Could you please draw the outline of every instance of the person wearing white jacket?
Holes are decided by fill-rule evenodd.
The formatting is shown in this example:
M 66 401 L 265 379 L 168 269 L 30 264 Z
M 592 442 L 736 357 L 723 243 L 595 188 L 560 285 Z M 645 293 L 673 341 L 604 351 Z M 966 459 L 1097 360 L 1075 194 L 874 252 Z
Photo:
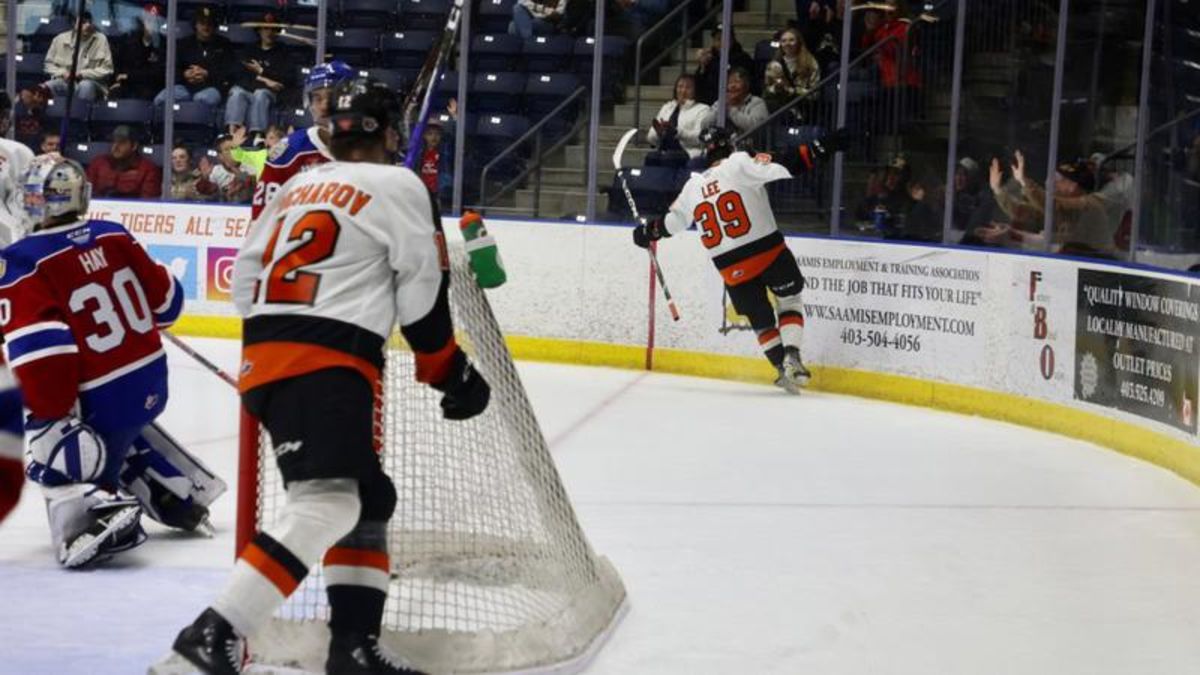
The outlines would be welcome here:
M 653 122 L 647 136 L 649 143 L 664 152 L 685 150 L 690 158 L 699 157 L 704 151 L 699 139 L 701 132 L 713 124 L 715 113 L 711 107 L 695 100 L 696 83 L 693 75 L 680 75 L 675 84 L 675 97 L 663 105 Z
M 110 47 L 105 35 L 96 30 L 90 12 L 81 13 L 81 44 L 77 72 L 75 76 L 76 86 L 75 94 L 78 99 L 89 102 L 101 99 L 106 95 L 106 86 L 113 73 L 114 65 Z M 52 41 L 45 58 L 44 69 L 50 79 L 45 83 L 55 96 L 66 96 L 75 43 L 73 30 L 67 30 L 56 36 Z

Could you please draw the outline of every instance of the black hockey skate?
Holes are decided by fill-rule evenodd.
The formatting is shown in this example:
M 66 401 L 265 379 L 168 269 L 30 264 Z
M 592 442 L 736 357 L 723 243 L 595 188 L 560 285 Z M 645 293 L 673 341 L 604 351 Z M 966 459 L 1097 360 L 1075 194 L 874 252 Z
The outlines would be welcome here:
M 379 643 L 378 636 L 372 635 L 356 635 L 334 634 L 330 641 L 329 653 L 326 668 L 327 675 L 425 675 L 420 671 L 412 668 L 399 657 Z
M 117 553 L 136 547 L 146 540 L 146 536 L 140 524 L 141 509 L 135 499 L 94 491 L 90 497 L 99 501 L 88 507 L 87 513 L 91 521 L 82 532 L 62 544 L 58 554 L 60 563 L 67 568 L 79 568 L 102 561 Z
M 243 640 L 223 617 L 209 607 L 192 624 L 181 631 L 173 645 L 174 652 L 185 659 L 206 675 L 239 675 L 242 671 L 244 644 Z

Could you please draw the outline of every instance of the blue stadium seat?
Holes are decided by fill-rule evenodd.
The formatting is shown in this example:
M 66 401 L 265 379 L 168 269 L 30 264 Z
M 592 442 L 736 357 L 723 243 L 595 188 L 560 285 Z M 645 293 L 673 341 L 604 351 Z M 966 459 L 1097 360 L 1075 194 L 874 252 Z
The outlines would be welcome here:
M 79 162 L 86 167 L 94 158 L 108 154 L 111 147 L 111 143 L 105 142 L 94 142 L 90 143 L 71 143 L 63 144 L 63 149 L 66 156 Z
M 529 129 L 530 123 L 526 117 L 515 115 L 493 115 L 481 114 L 471 127 L 469 119 L 467 129 L 474 128 L 474 134 L 470 136 L 469 150 L 480 166 L 488 163 L 508 147 Z M 524 151 L 510 154 L 497 165 L 495 174 L 489 175 L 501 179 L 513 176 L 520 172 L 524 165 L 524 157 L 532 148 L 527 146 Z
M 338 25 L 344 28 L 365 28 L 369 27 L 378 30 L 388 29 L 396 25 L 399 8 L 397 0 L 341 0 L 341 6 L 337 21 Z
M 89 126 L 90 130 L 90 137 L 95 140 L 107 140 L 112 131 L 116 126 L 124 124 L 141 128 L 151 123 L 154 115 L 153 111 L 154 107 L 151 101 L 140 99 L 115 99 L 97 103 L 92 107 Z
M 521 69 L 527 72 L 562 72 L 567 70 L 570 65 L 575 43 L 574 39 L 566 35 L 551 35 L 547 36 L 536 36 L 525 41 L 522 48 Z
M 45 81 L 47 79 L 44 72 L 44 53 L 27 53 L 15 55 L 16 62 L 17 84 L 18 89 L 28 88 Z
M 602 100 L 612 100 L 616 91 L 620 88 L 623 75 L 623 64 L 627 43 L 625 39 L 618 36 L 605 35 L 603 49 Z M 581 37 L 576 40 L 573 54 L 574 72 L 590 77 L 592 68 L 595 39 L 591 37 Z
M 400 23 L 405 29 L 420 30 L 432 30 L 441 31 L 445 26 L 452 3 L 448 0 L 400 0 Z
M 41 17 L 38 27 L 33 34 L 22 36 L 26 43 L 25 53 L 35 53 L 45 55 L 53 39 L 56 35 L 72 28 L 72 23 L 65 17 L 61 16 Z
M 379 44 L 378 31 L 368 28 L 347 28 L 333 31 L 326 38 L 326 48 L 336 58 L 344 61 L 351 66 L 364 67 L 372 64 Z
M 513 7 L 517 0 L 481 0 L 476 17 L 477 24 L 472 28 L 479 33 L 507 33 L 508 27 L 512 20 Z
M 77 141 L 85 141 L 88 137 L 88 120 L 91 104 L 75 98 L 72 102 L 67 134 L 67 140 L 72 142 Z M 50 129 L 58 129 L 64 116 L 66 116 L 66 96 L 51 99 L 45 110 L 45 118 Z
M 639 168 L 629 169 L 626 173 L 626 178 L 630 191 L 642 214 L 653 214 L 660 215 L 666 213 L 678 192 L 677 178 L 678 172 L 675 168 L 655 166 L 647 166 Z M 628 209 L 627 200 L 623 198 L 609 201 L 616 210 Z
M 213 108 L 204 103 L 195 101 L 175 103 L 173 116 L 174 124 L 174 140 L 181 143 L 203 145 L 207 146 L 211 144 L 217 133 L 215 112 Z M 163 117 L 163 109 L 156 109 L 156 117 L 155 128 L 161 128 Z
M 572 94 L 580 85 L 581 81 L 575 75 L 558 73 L 536 73 L 528 76 L 524 89 L 523 108 L 526 115 L 534 122 L 538 122 Z M 545 139 L 557 140 L 572 127 L 579 112 L 588 99 L 585 95 L 566 107 L 544 126 Z
M 226 15 L 226 23 L 235 23 L 260 21 L 264 13 L 269 12 L 278 14 L 281 10 L 277 0 L 231 0 Z
M 318 18 L 319 8 L 316 0 L 287 0 L 287 4 L 285 12 L 289 22 L 295 24 L 316 27 L 318 23 Z M 333 16 L 327 16 L 327 21 L 332 22 Z M 297 31 L 298 34 L 305 34 L 307 32 Z
M 165 157 L 164 154 L 164 146 L 161 144 L 146 144 L 141 146 L 140 150 L 142 155 L 151 161 L 160 168 L 164 166 Z
M 218 27 L 219 34 L 225 37 L 236 47 L 241 47 L 258 44 L 259 40 L 258 32 L 254 29 L 236 24 L 232 25 L 222 25 Z
M 406 92 L 408 86 L 411 81 L 411 76 L 408 71 L 382 68 L 374 68 L 366 70 L 367 75 L 379 80 L 384 83 L 393 90 L 401 92 Z
M 518 37 L 505 34 L 490 34 L 480 35 L 476 34 L 471 43 L 470 65 L 471 71 L 504 72 L 511 71 L 515 69 L 523 47 L 523 40 Z
M 519 111 L 521 100 L 526 83 L 526 76 L 518 73 L 499 72 L 497 73 L 482 73 L 475 75 L 471 84 L 469 103 L 472 110 L 482 113 L 515 113 Z
M 423 65 L 426 57 L 436 41 L 438 34 L 431 31 L 409 30 L 401 30 L 383 35 L 380 41 L 381 65 L 393 68 L 419 70 Z
M 312 125 L 312 121 L 311 116 L 306 109 L 298 108 L 289 108 L 279 112 L 278 117 L 278 124 L 286 130 L 290 128 L 298 129 L 302 128 L 306 128 Z

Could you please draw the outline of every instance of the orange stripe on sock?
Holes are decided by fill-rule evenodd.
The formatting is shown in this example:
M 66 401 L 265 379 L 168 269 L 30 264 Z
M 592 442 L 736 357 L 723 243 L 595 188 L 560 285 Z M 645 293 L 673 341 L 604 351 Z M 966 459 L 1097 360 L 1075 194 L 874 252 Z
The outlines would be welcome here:
M 389 559 L 387 553 L 381 551 L 337 547 L 329 549 L 323 560 L 324 565 L 333 565 L 367 567 L 378 569 L 386 573 L 390 572 Z
M 788 315 L 780 318 L 779 322 L 781 326 L 788 325 L 797 325 L 804 328 L 804 319 L 802 315 Z
M 258 571 L 269 581 L 286 597 L 290 596 L 299 584 L 299 580 L 295 579 L 282 565 L 254 543 L 249 543 L 241 554 L 241 558 Z
M 758 338 L 760 345 L 764 345 L 779 338 L 779 332 L 775 329 L 771 329 L 759 335 Z

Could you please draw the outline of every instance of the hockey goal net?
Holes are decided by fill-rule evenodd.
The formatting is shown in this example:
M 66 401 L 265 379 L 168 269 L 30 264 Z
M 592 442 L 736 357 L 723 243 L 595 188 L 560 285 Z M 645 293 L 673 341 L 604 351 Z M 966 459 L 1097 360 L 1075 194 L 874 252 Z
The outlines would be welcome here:
M 620 617 L 626 596 L 621 579 L 609 562 L 594 553 L 579 525 L 487 299 L 469 273 L 461 244 L 451 247 L 451 303 L 459 341 L 492 385 L 492 398 L 486 413 L 464 423 L 442 420 L 438 392 L 414 381 L 412 356 L 396 338 L 388 348 L 382 419 L 383 462 L 400 496 L 390 527 L 391 584 L 385 613 L 383 641 L 419 668 L 433 673 L 520 672 L 573 672 L 583 668 Z M 251 662 L 323 672 L 328 634 L 324 623 L 329 615 L 319 564 L 264 631 L 250 639 Z M 238 550 L 260 526 L 273 522 L 285 503 L 285 492 L 272 455 L 270 440 L 254 419 L 242 420 L 238 526 Z

